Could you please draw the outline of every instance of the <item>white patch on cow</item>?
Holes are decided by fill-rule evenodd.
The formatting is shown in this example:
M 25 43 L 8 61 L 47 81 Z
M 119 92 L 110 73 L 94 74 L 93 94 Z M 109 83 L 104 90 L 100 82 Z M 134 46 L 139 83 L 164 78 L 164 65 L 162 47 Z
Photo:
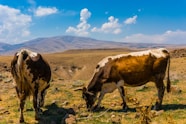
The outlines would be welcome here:
M 22 53 L 26 52 L 30 57 L 35 57 L 39 54 L 35 52 L 30 51 L 32 50 L 25 49 L 21 49 L 19 52 L 18 51 L 16 55 L 18 56 Z
M 37 57 L 38 53 L 34 52 L 30 52 L 29 55 L 31 58 Z
M 26 52 L 30 58 L 34 61 L 37 61 L 39 58 L 38 53 L 34 52 L 30 51 L 32 50 L 25 49 L 21 49 L 16 55 L 18 56 L 23 53 Z
M 164 48 L 160 48 L 158 49 L 153 49 L 151 50 L 151 54 L 155 56 L 157 58 L 159 58 L 164 57 L 165 59 L 166 55 L 163 51 L 167 51 L 168 53 L 168 50 Z
M 22 49 L 28 53 L 28 57 L 29 56 L 32 58 L 37 58 L 38 54 L 39 53 L 33 52 L 27 49 Z
M 113 59 L 113 56 L 109 56 L 104 58 L 97 64 L 99 67 L 95 69 L 94 74 L 99 71 L 100 67 L 104 67 L 105 65 L 109 60 L 109 59 Z
M 146 51 L 134 52 L 128 54 L 128 55 L 135 56 L 140 56 L 149 55 L 151 53 L 150 50 L 148 50 Z
M 156 57 L 157 58 L 166 57 L 166 53 L 165 55 L 163 51 L 168 51 L 168 50 L 164 48 L 160 48 L 158 49 L 147 50 L 145 51 L 133 52 L 126 54 L 121 54 L 114 56 L 109 56 L 105 58 L 104 58 L 98 63 L 99 67 L 99 68 L 96 69 L 95 72 L 98 72 L 100 68 L 105 66 L 105 65 L 109 60 L 109 58 L 113 60 L 121 58 L 121 57 L 134 56 L 134 57 L 139 56 L 150 55 L 150 54 Z

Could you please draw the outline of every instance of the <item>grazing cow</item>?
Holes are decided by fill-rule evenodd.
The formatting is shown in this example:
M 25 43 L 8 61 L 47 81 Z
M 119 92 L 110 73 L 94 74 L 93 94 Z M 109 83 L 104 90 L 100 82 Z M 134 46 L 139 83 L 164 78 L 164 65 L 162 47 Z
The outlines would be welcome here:
M 109 56 L 103 59 L 98 63 L 93 76 L 87 88 L 83 87 L 83 93 L 82 95 L 86 102 L 87 108 L 89 110 L 93 110 L 100 107 L 100 105 L 101 101 L 106 93 L 110 93 L 117 89 L 119 90 L 121 97 L 123 101 L 123 109 L 126 110 L 127 108 L 125 94 L 123 86 L 131 86 L 133 87 L 143 85 L 150 81 L 154 81 L 158 91 L 158 99 L 155 105 L 154 109 L 158 110 L 162 107 L 161 106 L 164 94 L 165 87 L 163 81 L 167 68 L 167 92 L 170 92 L 169 68 L 170 64 L 170 56 L 168 51 L 164 48 L 158 48 L 160 49 L 155 49 L 144 51 L 128 53 L 129 54 L 122 54 L 114 56 Z M 100 92 L 100 93 L 96 107 L 94 105 L 97 98 L 97 94 Z
M 27 49 L 23 49 L 21 50 L 15 54 L 13 59 L 11 62 L 11 73 L 14 79 L 15 83 L 15 87 L 18 97 L 20 101 L 20 122 L 24 122 L 24 118 L 23 113 L 24 105 L 27 97 L 31 95 L 32 93 L 33 97 L 33 104 L 35 111 L 35 119 L 38 120 L 41 113 L 42 112 L 40 108 L 41 107 L 44 105 L 44 100 L 46 92 L 46 89 L 48 89 L 50 85 L 49 80 L 50 82 L 51 76 L 51 70 L 49 65 L 43 58 L 39 53 L 33 52 Z

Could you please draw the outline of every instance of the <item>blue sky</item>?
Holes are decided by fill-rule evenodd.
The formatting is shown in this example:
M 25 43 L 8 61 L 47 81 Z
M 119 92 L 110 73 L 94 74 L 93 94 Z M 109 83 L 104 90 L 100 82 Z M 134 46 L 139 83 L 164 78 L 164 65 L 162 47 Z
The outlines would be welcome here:
M 27 41 L 33 39 L 41 37 L 46 37 L 66 35 L 80 36 L 93 38 L 101 40 L 116 41 L 122 42 L 137 43 L 157 43 L 180 44 L 186 44 L 186 0 L 0 0 L 0 42 L 15 44 Z

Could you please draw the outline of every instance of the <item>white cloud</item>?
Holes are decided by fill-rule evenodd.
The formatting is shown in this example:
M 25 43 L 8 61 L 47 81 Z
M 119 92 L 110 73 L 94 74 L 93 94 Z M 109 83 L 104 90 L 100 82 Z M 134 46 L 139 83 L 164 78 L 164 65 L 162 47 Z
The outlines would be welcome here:
M 111 16 L 108 18 L 108 22 L 107 22 L 103 24 L 102 25 L 100 28 L 95 27 L 91 29 L 93 30 L 90 31 L 95 32 L 99 32 L 108 33 L 117 34 L 121 33 L 122 29 L 121 31 L 121 25 L 117 22 L 120 21 L 116 18 L 113 17 L 115 16 Z
M 137 19 L 137 15 L 134 16 L 129 18 L 124 21 L 124 23 L 128 25 L 129 24 L 135 24 Z
M 80 21 L 85 22 L 86 22 L 89 17 L 90 19 L 91 13 L 87 10 L 89 9 L 85 8 L 81 10 L 80 17 Z
M 87 36 L 89 34 L 88 30 L 91 26 L 91 25 L 87 23 L 87 21 L 91 16 L 91 12 L 86 8 L 85 8 L 81 10 L 80 15 L 80 23 L 75 27 L 71 27 L 73 26 L 67 27 L 69 28 L 65 31 L 68 33 L 74 33 L 80 36 Z
M 32 20 L 30 16 L 26 15 L 21 13 L 20 10 L 8 7 L 9 6 L 0 5 L 0 38 L 1 36 L 0 42 L 11 43 L 16 43 L 21 42 L 20 40 L 25 37 L 29 35 L 30 35 L 29 27 Z
M 155 43 L 170 44 L 181 44 L 185 43 L 186 45 L 186 31 L 180 31 L 182 30 L 173 31 L 169 30 L 165 32 L 166 33 L 153 35 L 138 34 L 134 34 L 130 36 L 125 37 L 123 40 L 124 42 L 139 43 Z
M 59 10 L 55 7 L 43 7 L 39 6 L 36 10 L 35 12 L 35 16 L 45 16 L 57 13 L 58 11 Z

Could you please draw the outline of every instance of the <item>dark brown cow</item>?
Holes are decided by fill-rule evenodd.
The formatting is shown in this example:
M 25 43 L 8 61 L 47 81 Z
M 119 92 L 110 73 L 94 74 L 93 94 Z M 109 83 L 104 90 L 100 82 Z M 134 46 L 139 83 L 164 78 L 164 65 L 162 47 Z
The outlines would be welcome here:
M 123 109 L 126 110 L 127 108 L 125 94 L 123 86 L 134 86 L 132 87 L 143 85 L 150 81 L 156 82 L 155 83 L 155 84 L 158 90 L 158 99 L 155 105 L 154 109 L 160 109 L 161 107 L 162 102 L 164 94 L 165 87 L 163 81 L 167 68 L 167 91 L 170 92 L 169 68 L 170 64 L 170 56 L 168 51 L 164 48 L 160 48 L 158 49 L 154 49 L 145 51 L 129 53 L 130 54 L 122 54 L 114 56 L 110 56 L 105 58 L 99 62 L 96 68 L 93 76 L 87 88 L 83 87 L 83 98 L 85 99 L 87 107 L 88 110 L 92 110 L 96 108 L 99 108 L 100 106 L 101 101 L 106 93 L 110 93 L 117 89 L 119 90 L 121 97 L 123 101 Z M 97 94 L 100 92 L 100 93 L 96 107 L 94 105 L 97 98 Z
M 11 62 L 11 73 L 15 81 L 15 87 L 18 97 L 20 101 L 20 122 L 24 122 L 24 118 L 23 113 L 24 105 L 27 97 L 31 95 L 32 93 L 33 97 L 33 104 L 35 111 L 35 119 L 38 120 L 41 113 L 41 111 L 40 106 L 41 108 L 44 104 L 44 100 L 46 92 L 46 89 L 48 89 L 50 85 L 49 80 L 50 82 L 51 76 L 51 70 L 49 65 L 43 58 L 40 54 L 33 52 L 27 49 L 23 49 L 21 50 L 15 54 L 13 59 Z

